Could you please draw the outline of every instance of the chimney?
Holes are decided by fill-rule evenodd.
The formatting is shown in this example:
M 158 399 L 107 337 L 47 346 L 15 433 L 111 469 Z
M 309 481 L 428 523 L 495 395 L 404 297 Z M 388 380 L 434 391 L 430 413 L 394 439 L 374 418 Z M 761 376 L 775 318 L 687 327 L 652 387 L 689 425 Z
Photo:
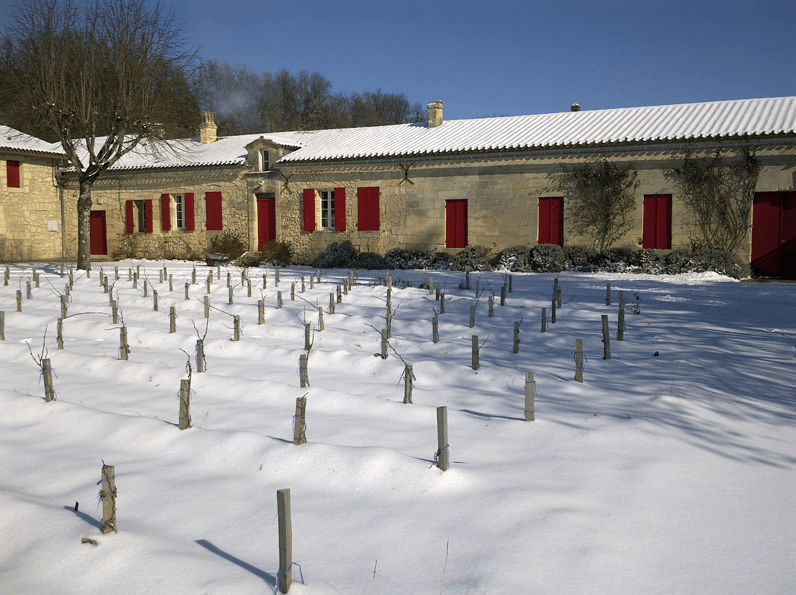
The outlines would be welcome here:
M 432 128 L 440 126 L 443 122 L 443 101 L 430 102 L 427 106 L 428 112 L 428 128 Z
M 573 112 L 579 112 L 581 111 L 581 107 L 579 104 L 575 103 L 571 105 L 570 111 Z
M 199 127 L 200 141 L 201 144 L 209 144 L 215 142 L 217 138 L 216 134 L 217 130 L 217 126 L 214 121 L 214 116 L 213 112 L 204 112 L 204 122 L 200 123 Z

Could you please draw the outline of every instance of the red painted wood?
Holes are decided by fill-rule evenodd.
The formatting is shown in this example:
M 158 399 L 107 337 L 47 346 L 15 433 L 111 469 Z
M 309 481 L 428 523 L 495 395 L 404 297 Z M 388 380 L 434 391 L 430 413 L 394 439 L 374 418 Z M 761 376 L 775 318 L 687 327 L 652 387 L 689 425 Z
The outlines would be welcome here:
M 90 254 L 95 255 L 107 255 L 106 217 L 106 211 L 90 211 Z
M 467 246 L 467 200 L 456 199 L 458 200 L 447 200 L 445 204 L 446 214 L 446 248 L 463 248 Z
M 307 232 L 315 231 L 316 227 L 315 200 L 315 189 L 304 189 L 303 194 L 304 226 L 304 231 L 309 231 Z
M 194 201 L 195 201 L 193 193 L 187 193 L 184 195 L 185 207 L 185 231 L 195 231 L 195 208 Z
M 334 195 L 335 225 L 335 231 L 346 231 L 346 199 L 345 188 L 334 188 Z
M 544 197 L 539 199 L 539 216 L 538 220 L 539 226 L 537 244 L 552 244 L 563 245 L 563 197 Z
M 781 269 L 782 224 L 783 198 L 783 193 L 756 193 L 753 204 L 752 223 L 752 247 L 751 266 L 755 275 L 770 276 L 779 276 Z
M 161 207 L 162 231 L 168 231 L 171 229 L 170 214 L 171 198 L 169 194 L 161 194 Z
M 222 207 L 222 192 L 205 192 L 206 208 L 206 229 L 209 230 L 219 231 L 223 230 Z
M 257 203 L 258 229 L 258 250 L 262 250 L 265 245 L 276 238 L 275 198 L 272 194 L 268 196 L 257 196 Z
M 358 201 L 358 231 L 379 231 L 380 227 L 379 187 L 362 187 L 357 189 Z
M 645 195 L 643 202 L 643 235 L 642 248 L 647 249 L 671 249 L 671 195 Z
M 144 200 L 145 210 L 145 229 L 146 233 L 153 233 L 153 207 L 152 200 Z
M 782 261 L 781 270 L 781 276 L 786 279 L 796 279 L 796 192 L 783 193 L 782 232 L 781 257 Z
M 134 205 L 133 200 L 127 200 L 125 208 L 126 216 L 126 233 L 133 233 L 135 228 L 134 211 Z
M 20 188 L 20 162 L 15 160 L 6 160 L 7 178 L 7 188 Z

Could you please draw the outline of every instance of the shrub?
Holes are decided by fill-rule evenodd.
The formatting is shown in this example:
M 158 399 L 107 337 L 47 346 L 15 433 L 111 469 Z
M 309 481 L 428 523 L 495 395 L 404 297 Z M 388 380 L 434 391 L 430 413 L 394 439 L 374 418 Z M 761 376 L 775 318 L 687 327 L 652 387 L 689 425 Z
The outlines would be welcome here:
M 490 271 L 492 267 L 486 257 L 491 249 L 478 245 L 472 245 L 462 250 L 454 256 L 451 265 L 451 270 L 464 271 L 468 266 L 471 271 Z
M 585 246 L 564 246 L 565 267 L 568 269 L 581 270 L 591 267 L 597 258 L 598 254 L 593 248 Z
M 332 243 L 316 257 L 312 264 L 313 267 L 320 268 L 349 268 L 354 266 L 354 261 L 357 255 L 357 251 L 349 240 L 339 243 Z
M 220 233 L 210 236 L 208 244 L 208 252 L 228 255 L 233 259 L 238 257 L 248 250 L 247 242 L 243 234 L 237 231 L 227 228 Z
M 385 259 L 379 254 L 371 252 L 364 252 L 356 255 L 353 265 L 356 268 L 372 270 L 380 270 L 386 268 Z
M 420 269 L 432 268 L 433 258 L 433 254 L 429 252 L 409 250 L 395 248 L 388 251 L 384 257 L 386 268 L 393 270 Z
M 290 244 L 286 242 L 274 239 L 262 247 L 261 251 L 245 259 L 246 265 L 256 265 L 262 263 L 267 263 L 279 266 L 286 266 L 292 264 L 292 248 Z
M 499 253 L 493 260 L 492 264 L 496 269 L 514 272 L 531 272 L 530 249 L 524 246 L 515 246 L 506 249 Z
M 560 272 L 566 269 L 566 263 L 562 247 L 555 244 L 540 244 L 533 247 L 530 251 L 530 263 L 531 269 L 535 272 Z

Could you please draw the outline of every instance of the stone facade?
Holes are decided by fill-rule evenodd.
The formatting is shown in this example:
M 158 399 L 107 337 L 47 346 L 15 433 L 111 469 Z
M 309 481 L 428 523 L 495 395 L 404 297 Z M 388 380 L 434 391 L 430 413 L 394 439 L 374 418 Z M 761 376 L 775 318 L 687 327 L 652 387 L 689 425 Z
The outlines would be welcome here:
M 52 260 L 62 257 L 62 215 L 60 193 L 55 176 L 55 167 L 57 160 L 52 157 L 13 152 L 0 152 L 0 259 L 5 261 L 20 260 Z M 9 187 L 7 178 L 8 160 L 19 163 L 19 187 Z

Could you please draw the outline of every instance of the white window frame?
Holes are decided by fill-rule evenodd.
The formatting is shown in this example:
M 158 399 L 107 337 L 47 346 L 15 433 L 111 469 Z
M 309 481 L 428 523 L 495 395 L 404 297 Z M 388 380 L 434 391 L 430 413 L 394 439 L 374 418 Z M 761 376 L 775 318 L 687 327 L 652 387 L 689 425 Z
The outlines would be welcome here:
M 146 225 L 145 200 L 135 199 L 133 203 L 135 208 L 135 233 L 146 233 Z
M 322 190 L 318 190 L 320 213 L 319 228 L 325 230 L 335 230 L 335 212 L 334 189 L 324 189 Z
M 269 151 L 266 149 L 259 149 L 258 152 L 259 163 L 259 167 L 260 171 L 268 171 L 270 166 L 269 159 Z
M 173 208 L 173 221 L 174 223 L 173 228 L 176 230 L 185 231 L 185 199 L 184 194 L 175 194 L 171 196 Z

